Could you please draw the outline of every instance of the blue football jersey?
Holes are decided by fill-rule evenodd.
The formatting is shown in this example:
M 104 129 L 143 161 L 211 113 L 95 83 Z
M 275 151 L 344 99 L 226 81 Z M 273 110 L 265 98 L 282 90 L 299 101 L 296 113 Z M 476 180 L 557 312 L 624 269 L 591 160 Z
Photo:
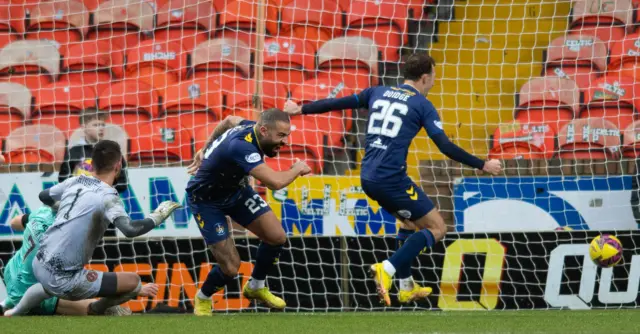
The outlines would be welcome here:
M 369 114 L 366 135 L 365 155 L 362 161 L 361 179 L 387 182 L 407 176 L 407 158 L 410 144 L 423 126 L 430 137 L 443 131 L 441 120 L 434 106 L 429 100 L 413 87 L 408 85 L 402 85 L 398 87 L 372 87 L 364 90 L 357 95 L 360 106 L 369 108 Z
M 221 205 L 230 204 L 243 188 L 248 186 L 247 177 L 252 169 L 264 163 L 264 155 L 259 146 L 254 129 L 255 122 L 244 120 L 240 125 L 228 130 L 204 149 L 204 155 L 202 163 L 196 174 L 189 182 L 186 190 L 190 199 L 198 201 L 210 201 Z

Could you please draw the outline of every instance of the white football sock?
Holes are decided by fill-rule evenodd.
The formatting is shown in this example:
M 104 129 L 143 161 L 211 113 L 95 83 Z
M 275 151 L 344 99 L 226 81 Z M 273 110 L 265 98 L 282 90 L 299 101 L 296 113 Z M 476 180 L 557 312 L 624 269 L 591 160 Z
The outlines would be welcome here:
M 260 289 L 265 287 L 265 280 L 257 280 L 253 278 L 251 278 L 248 284 L 249 284 L 249 288 L 253 290 Z
M 399 279 L 400 287 L 401 290 L 405 290 L 409 291 L 413 290 L 414 284 L 413 278 L 411 277 L 407 277 L 409 278 Z
M 201 289 L 199 289 L 196 296 L 200 299 L 210 299 L 211 297 L 212 296 L 207 296 L 203 293 Z
M 383 261 L 383 267 L 386 273 L 390 275 L 390 276 L 394 276 L 395 272 L 396 274 L 396 269 L 388 260 L 384 260 L 386 261 Z
M 20 301 L 13 309 L 9 310 L 4 313 L 5 316 L 11 316 L 22 315 L 26 314 L 33 308 L 38 306 L 42 302 L 46 299 L 52 297 L 43 288 L 42 284 L 38 283 L 29 288 L 26 292 L 23 297 Z

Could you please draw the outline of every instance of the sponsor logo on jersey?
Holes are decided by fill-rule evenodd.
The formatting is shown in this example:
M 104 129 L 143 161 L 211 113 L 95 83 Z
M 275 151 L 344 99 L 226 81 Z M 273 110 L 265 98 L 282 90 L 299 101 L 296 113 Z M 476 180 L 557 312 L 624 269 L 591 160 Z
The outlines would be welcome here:
M 377 138 L 374 142 L 369 145 L 372 147 L 377 148 L 385 150 L 389 147 L 388 146 L 383 144 L 381 138 Z
M 245 160 L 249 163 L 253 163 L 257 162 L 261 160 L 261 157 L 259 153 L 253 153 L 246 156 L 245 155 Z

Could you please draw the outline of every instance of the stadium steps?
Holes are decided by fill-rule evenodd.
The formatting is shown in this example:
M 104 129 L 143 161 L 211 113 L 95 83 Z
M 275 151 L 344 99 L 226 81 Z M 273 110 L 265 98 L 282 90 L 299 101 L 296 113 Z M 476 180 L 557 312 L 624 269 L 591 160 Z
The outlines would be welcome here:
M 459 18 L 476 21 L 491 18 L 498 20 L 505 20 L 514 18 L 537 19 L 565 18 L 569 16 L 570 10 L 570 6 L 569 2 L 553 2 L 549 1 L 545 2 L 515 1 L 473 1 L 457 2 L 454 6 L 454 14 Z

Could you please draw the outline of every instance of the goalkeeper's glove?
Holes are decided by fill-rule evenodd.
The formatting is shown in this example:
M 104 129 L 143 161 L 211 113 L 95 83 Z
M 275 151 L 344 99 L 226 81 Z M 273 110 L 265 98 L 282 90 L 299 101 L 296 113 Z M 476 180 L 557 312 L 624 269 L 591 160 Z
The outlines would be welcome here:
M 160 225 L 177 209 L 183 207 L 179 203 L 171 201 L 163 201 L 148 217 L 153 220 L 156 226 Z

